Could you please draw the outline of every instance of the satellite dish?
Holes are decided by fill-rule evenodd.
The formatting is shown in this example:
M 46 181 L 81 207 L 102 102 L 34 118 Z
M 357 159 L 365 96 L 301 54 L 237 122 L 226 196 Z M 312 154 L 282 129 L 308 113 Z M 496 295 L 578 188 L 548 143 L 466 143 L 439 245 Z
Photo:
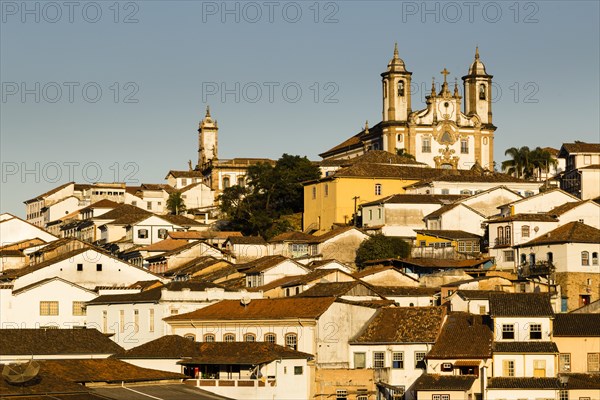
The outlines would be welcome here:
M 251 302 L 251 298 L 249 297 L 242 297 L 240 301 L 243 306 L 245 306 L 249 304 Z
M 38 375 L 40 368 L 40 364 L 32 359 L 25 363 L 14 363 L 5 365 L 2 371 L 2 375 L 5 380 L 6 381 L 11 384 L 22 384 L 27 382 L 33 379 Z

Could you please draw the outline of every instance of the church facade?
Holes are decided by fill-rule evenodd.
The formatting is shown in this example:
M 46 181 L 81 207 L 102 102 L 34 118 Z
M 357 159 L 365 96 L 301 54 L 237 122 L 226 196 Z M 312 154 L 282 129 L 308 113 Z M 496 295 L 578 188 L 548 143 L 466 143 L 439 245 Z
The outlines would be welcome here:
M 492 75 L 488 74 L 477 50 L 467 75 L 463 76 L 464 104 L 456 80 L 452 91 L 447 81 L 448 71 L 444 68 L 443 72 L 444 80 L 438 93 L 433 80 L 430 95 L 426 97 L 426 108 L 413 112 L 411 104 L 411 82 L 412 72 L 407 71 L 404 61 L 399 57 L 397 46 L 385 72 L 381 74 L 382 80 L 383 120 L 370 128 L 367 123 L 363 130 L 345 141 L 320 155 L 324 160 L 344 159 L 361 155 L 370 150 L 383 150 L 393 153 L 401 152 L 413 155 L 417 161 L 425 163 L 434 168 L 461 169 L 470 169 L 475 163 L 489 170 L 494 170 L 493 149 L 494 133 L 496 129 L 492 121 Z

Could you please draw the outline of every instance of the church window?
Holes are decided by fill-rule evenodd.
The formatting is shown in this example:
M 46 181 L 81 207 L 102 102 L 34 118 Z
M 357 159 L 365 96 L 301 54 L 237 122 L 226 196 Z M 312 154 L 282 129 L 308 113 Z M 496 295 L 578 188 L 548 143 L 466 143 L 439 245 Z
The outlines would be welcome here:
M 378 183 L 376 184 L 375 185 L 375 195 L 381 195 L 381 193 L 382 185 Z
M 387 82 L 384 82 L 383 84 L 383 88 L 384 98 L 387 98 Z
M 405 81 L 401 80 L 399 81 L 398 82 L 398 95 L 399 97 L 403 97 L 405 94 L 405 87 L 404 82 Z
M 402 134 L 398 134 L 397 136 L 397 140 L 398 142 L 402 142 L 403 140 L 403 136 Z
M 479 89 L 479 99 L 481 100 L 485 100 L 486 98 L 486 88 L 484 84 L 480 84 Z
M 224 177 L 223 180 L 223 188 L 227 188 L 230 187 L 230 178 L 228 177 Z
M 461 153 L 464 154 L 468 154 L 469 152 L 468 139 L 461 139 Z
M 238 187 L 239 186 L 243 187 L 245 184 L 245 182 L 244 177 L 238 177 L 237 180 Z
M 431 151 L 431 141 L 430 137 L 424 137 L 422 140 L 422 152 L 425 153 L 430 153 Z

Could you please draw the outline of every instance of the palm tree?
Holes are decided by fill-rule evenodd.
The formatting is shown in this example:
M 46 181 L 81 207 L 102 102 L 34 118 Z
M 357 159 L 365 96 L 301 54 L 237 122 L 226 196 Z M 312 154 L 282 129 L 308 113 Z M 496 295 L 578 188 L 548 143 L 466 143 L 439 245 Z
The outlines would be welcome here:
M 537 180 L 541 179 L 541 176 L 543 172 L 547 174 L 551 167 L 556 167 L 558 161 L 554 157 L 551 152 L 546 149 L 542 149 L 541 147 L 537 147 L 530 153 L 530 162 L 534 169 L 537 174 Z
M 516 176 L 518 178 L 524 177 L 526 178 L 532 175 L 533 172 L 529 161 L 531 152 L 528 146 L 524 146 L 520 148 L 512 147 L 505 151 L 505 155 L 511 157 L 511 159 L 503 161 L 501 165 L 503 170 L 508 174 Z
M 182 196 L 181 192 L 177 191 L 170 194 L 167 200 L 166 205 L 171 214 L 178 215 L 184 212 L 186 208 L 185 202 Z

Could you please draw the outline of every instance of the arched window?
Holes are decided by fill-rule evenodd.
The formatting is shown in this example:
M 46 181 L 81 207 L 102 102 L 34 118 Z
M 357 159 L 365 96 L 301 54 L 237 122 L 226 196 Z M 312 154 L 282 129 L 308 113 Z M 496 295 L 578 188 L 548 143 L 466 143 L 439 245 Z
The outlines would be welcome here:
M 504 234 L 504 228 L 501 226 L 497 228 L 497 240 L 498 244 L 503 244 Z
M 294 350 L 297 350 L 297 335 L 294 333 L 289 333 L 285 335 L 285 346 Z
M 205 343 L 206 342 L 215 342 L 216 339 L 214 334 L 205 334 L 203 339 Z
M 460 193 L 463 195 L 471 195 L 472 193 L 471 191 L 467 189 L 462 189 Z
M 510 226 L 506 226 L 505 230 L 505 234 L 506 244 L 510 244 L 511 242 L 511 228 Z
M 196 337 L 194 334 L 188 333 L 189 334 L 185 334 L 184 337 L 185 338 L 191 341 L 195 341 Z
M 237 178 L 237 185 L 242 187 L 245 186 L 245 178 L 242 176 L 241 176 Z
M 521 227 L 521 236 L 525 238 L 530 236 L 530 227 L 527 225 L 525 225 Z
M 224 177 L 223 180 L 223 188 L 227 188 L 230 187 L 230 178 L 228 177 Z
M 485 100 L 486 98 L 486 88 L 485 84 L 480 84 L 479 87 L 479 99 L 481 100 Z
M 231 333 L 230 333 L 223 335 L 223 341 L 226 342 L 235 342 L 235 335 Z
M 246 333 L 244 336 L 244 342 L 255 342 L 256 340 L 256 335 L 251 333 Z
M 535 253 L 530 253 L 529 256 L 529 262 L 530 266 L 534 266 L 536 262 L 536 260 Z
M 584 251 L 582 252 L 581 253 L 581 265 L 584 266 L 589 266 L 589 253 L 588 251 Z
M 383 88 L 384 98 L 387 98 L 387 83 L 385 80 L 383 83 Z
M 264 342 L 271 343 L 275 344 L 276 342 L 276 334 L 272 333 L 266 333 L 264 336 Z
M 398 81 L 398 95 L 399 97 L 403 97 L 405 94 L 405 85 L 403 80 L 399 80 L 401 81 Z
M 597 252 L 593 252 L 592 255 L 592 265 L 598 265 L 599 263 L 598 254 Z

